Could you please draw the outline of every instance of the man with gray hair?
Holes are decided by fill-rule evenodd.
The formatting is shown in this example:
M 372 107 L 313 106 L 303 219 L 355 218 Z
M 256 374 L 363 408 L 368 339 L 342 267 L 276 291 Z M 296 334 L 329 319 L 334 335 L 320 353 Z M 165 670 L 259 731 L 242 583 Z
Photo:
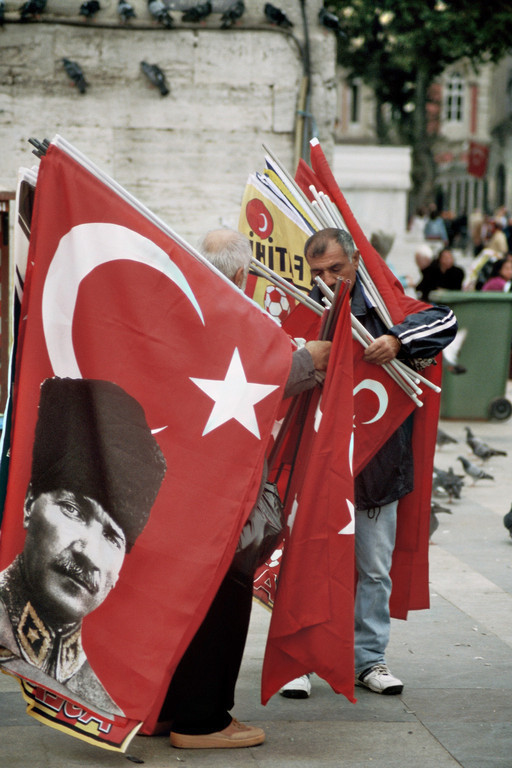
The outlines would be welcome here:
M 225 228 L 209 231 L 198 246 L 198 250 L 222 273 L 243 291 L 246 286 L 252 255 L 251 244 L 247 237 L 240 233 L 230 229 Z
M 158 732 L 171 728 L 170 741 L 172 746 L 182 748 L 230 748 L 254 746 L 263 742 L 266 737 L 263 729 L 241 723 L 230 715 L 234 702 L 234 694 L 248 631 L 252 602 L 254 572 L 250 569 L 240 570 L 239 560 L 235 557 L 202 623 L 181 660 L 171 681 L 159 718 Z M 251 242 L 243 235 L 229 228 L 208 232 L 200 246 L 203 255 L 227 277 L 241 289 L 245 286 L 251 258 Z M 329 341 L 312 341 L 293 353 L 291 370 L 285 389 L 285 398 L 314 387 L 317 382 L 315 373 L 326 371 L 331 345 Z M 265 465 L 256 508 L 262 495 L 267 473 Z
M 398 428 L 354 479 L 355 501 L 355 557 L 358 576 L 355 601 L 355 683 L 379 694 L 392 695 L 402 693 L 403 682 L 392 674 L 386 664 L 385 655 L 390 635 L 390 615 L 389 602 L 392 584 L 390 575 L 396 535 L 398 501 L 414 490 L 415 483 L 412 446 L 413 413 Z M 380 319 L 358 276 L 360 255 L 350 234 L 342 229 L 328 228 L 313 234 L 305 244 L 305 254 L 313 279 L 318 276 L 333 290 L 339 277 L 350 281 L 351 312 L 375 339 L 364 351 L 364 361 L 382 366 L 398 357 L 412 365 L 414 360 L 430 362 L 454 339 L 458 324 L 451 309 L 442 305 L 432 306 L 411 299 L 411 308 L 400 323 L 387 328 Z M 312 690 L 308 675 L 284 685 L 280 693 L 289 698 L 307 698 Z M 316 284 L 310 296 L 321 303 L 322 294 Z

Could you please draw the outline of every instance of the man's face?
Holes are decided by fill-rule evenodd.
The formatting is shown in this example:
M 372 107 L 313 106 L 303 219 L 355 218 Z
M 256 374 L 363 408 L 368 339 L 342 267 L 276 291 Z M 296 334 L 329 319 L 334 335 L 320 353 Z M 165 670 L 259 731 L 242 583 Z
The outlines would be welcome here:
M 322 255 L 312 257 L 306 253 L 306 259 L 310 267 L 312 279 L 318 276 L 325 282 L 328 287 L 334 290 L 338 276 L 351 281 L 351 291 L 355 284 L 357 267 L 359 262 L 359 253 L 355 250 L 351 262 L 340 245 L 335 241 L 330 241 L 325 251 Z
M 31 600 L 36 608 L 50 624 L 64 624 L 78 621 L 99 606 L 116 583 L 124 558 L 126 547 L 125 535 L 120 527 L 97 501 L 65 490 L 58 490 L 41 494 L 33 500 L 28 496 L 25 506 L 25 525 L 27 533 L 23 554 L 26 576 L 33 593 Z

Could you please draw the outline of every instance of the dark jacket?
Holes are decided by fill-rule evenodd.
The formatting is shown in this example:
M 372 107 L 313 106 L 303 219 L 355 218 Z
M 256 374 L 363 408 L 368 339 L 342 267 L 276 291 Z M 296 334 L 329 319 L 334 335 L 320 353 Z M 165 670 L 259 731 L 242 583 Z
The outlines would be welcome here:
M 369 305 L 358 279 L 351 297 L 351 312 L 375 338 L 388 333 L 399 339 L 402 345 L 398 358 L 408 363 L 413 359 L 426 359 L 436 357 L 455 337 L 457 326 L 455 316 L 449 307 L 439 305 L 421 309 L 416 313 L 408 315 L 402 322 L 389 329 L 385 327 L 374 308 Z M 412 449 L 411 445 L 413 414 L 411 414 L 382 447 L 355 479 L 355 503 L 356 509 L 376 508 L 401 498 L 413 490 L 414 482 Z M 313 289 L 310 295 L 318 301 L 320 293 Z

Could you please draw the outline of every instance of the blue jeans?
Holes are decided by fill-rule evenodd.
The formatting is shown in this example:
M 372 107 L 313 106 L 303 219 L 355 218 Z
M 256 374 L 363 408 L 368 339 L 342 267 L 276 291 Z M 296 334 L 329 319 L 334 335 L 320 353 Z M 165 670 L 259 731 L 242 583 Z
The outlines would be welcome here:
M 395 543 L 398 500 L 383 506 L 368 510 L 355 510 L 355 552 L 358 577 L 355 604 L 355 672 L 357 676 L 378 662 L 385 662 L 385 652 L 389 641 L 390 627 L 389 600 L 391 592 L 391 580 L 389 575 Z

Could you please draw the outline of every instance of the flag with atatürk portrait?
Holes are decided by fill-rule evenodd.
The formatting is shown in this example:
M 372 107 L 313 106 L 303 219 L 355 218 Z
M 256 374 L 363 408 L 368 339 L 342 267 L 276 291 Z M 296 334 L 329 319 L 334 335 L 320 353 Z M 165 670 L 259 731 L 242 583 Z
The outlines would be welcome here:
M 203 619 L 233 557 L 240 532 L 257 497 L 267 443 L 280 404 L 291 361 L 290 340 L 275 322 L 161 221 L 63 139 L 56 136 L 41 159 L 36 190 L 22 318 L 23 347 L 17 363 L 13 397 L 13 427 L 8 484 L 0 541 L 0 668 L 19 677 L 30 715 L 106 749 L 124 750 L 143 722 L 151 732 L 174 669 Z M 124 556 L 118 579 L 102 603 L 85 615 L 76 632 L 54 626 L 30 600 L 29 553 L 33 556 L 32 522 L 51 500 L 56 519 L 67 518 L 66 531 L 82 520 L 85 528 L 101 520 L 104 546 L 116 545 Z M 103 397 L 132 405 L 149 450 L 163 455 L 167 469 L 154 499 L 144 499 L 150 513 L 144 525 L 126 524 L 145 479 L 142 464 L 136 471 L 126 450 L 117 407 L 107 408 L 112 427 L 102 432 L 105 418 L 96 398 L 88 402 L 88 419 L 72 419 L 76 398 L 52 400 L 53 423 L 58 423 L 63 452 L 39 455 L 34 434 L 44 439 L 41 419 L 48 383 L 100 382 Z M 98 577 L 86 576 L 84 565 L 71 565 L 68 554 L 56 553 L 51 583 L 67 581 L 67 591 L 96 593 L 104 562 L 97 563 Z M 66 684 L 84 662 L 116 707 L 98 706 L 97 684 L 73 689 Z M 114 442 L 117 469 L 113 473 L 95 456 L 89 426 L 104 436 L 99 456 Z M 101 503 L 91 491 L 101 476 Z M 60 523 L 54 523 L 52 543 L 60 536 Z

